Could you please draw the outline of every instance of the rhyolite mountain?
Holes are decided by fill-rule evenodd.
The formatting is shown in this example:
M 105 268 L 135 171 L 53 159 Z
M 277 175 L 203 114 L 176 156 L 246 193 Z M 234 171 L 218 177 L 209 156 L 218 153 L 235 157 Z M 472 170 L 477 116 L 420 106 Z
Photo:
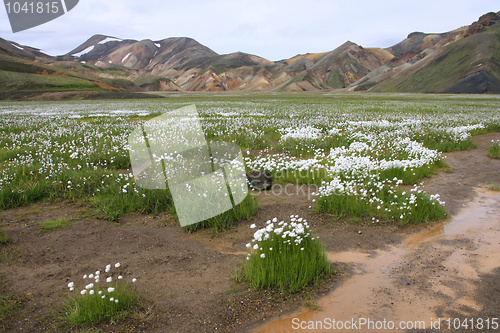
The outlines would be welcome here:
M 387 48 L 366 48 L 349 41 L 329 52 L 297 55 L 289 59 L 274 62 L 255 55 L 239 52 L 221 55 L 191 38 L 169 38 L 157 41 L 124 39 L 102 35 L 95 35 L 65 55 L 55 57 L 47 55 L 35 48 L 0 39 L 0 91 L 58 91 L 89 90 L 123 92 L 170 91 L 345 91 L 366 90 L 378 92 L 471 93 L 500 93 L 500 12 L 485 14 L 472 24 L 446 33 L 430 33 L 414 32 L 401 42 Z

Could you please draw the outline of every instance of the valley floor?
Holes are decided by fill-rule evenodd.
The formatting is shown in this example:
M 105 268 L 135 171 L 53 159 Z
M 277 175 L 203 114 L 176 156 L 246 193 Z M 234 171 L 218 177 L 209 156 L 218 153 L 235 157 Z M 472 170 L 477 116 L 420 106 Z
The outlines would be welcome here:
M 288 314 L 329 307 L 327 303 L 352 283 L 371 271 L 384 283 L 376 288 L 358 290 L 360 297 L 377 301 L 361 309 L 392 320 L 415 313 L 434 317 L 485 318 L 499 316 L 500 278 L 497 238 L 489 237 L 499 233 L 500 192 L 487 191 L 483 186 L 490 184 L 500 184 L 500 160 L 488 159 L 486 152 L 492 139 L 500 140 L 500 132 L 473 137 L 479 148 L 444 154 L 452 172 L 440 172 L 430 179 L 425 180 L 425 189 L 430 193 L 439 193 L 454 218 L 462 216 L 464 226 L 476 221 L 476 215 L 464 215 L 472 202 L 485 214 L 486 231 L 462 232 L 459 225 L 448 238 L 436 237 L 447 224 L 433 224 L 415 227 L 401 227 L 390 224 L 373 224 L 369 221 L 333 220 L 329 214 L 315 214 L 311 208 L 311 187 L 291 185 L 284 191 L 273 191 L 257 194 L 261 210 L 251 221 L 242 222 L 229 231 L 216 234 L 209 230 L 192 233 L 184 232 L 169 214 L 157 216 L 135 215 L 122 218 L 116 223 L 99 220 L 87 206 L 66 202 L 40 202 L 27 207 L 6 210 L 0 213 L 1 224 L 12 240 L 8 245 L 0 245 L 0 295 L 20 305 L 0 325 L 6 332 L 65 332 L 69 329 L 60 319 L 64 314 L 64 305 L 70 295 L 66 287 L 69 281 L 77 282 L 84 273 L 104 268 L 108 264 L 120 262 L 124 276 L 138 278 L 136 286 L 144 297 L 143 308 L 131 316 L 116 323 L 98 326 L 95 331 L 116 332 L 240 332 L 263 329 L 257 326 Z M 260 227 L 270 218 L 284 219 L 293 214 L 306 218 L 314 232 L 326 246 L 336 272 L 331 278 L 303 293 L 287 295 L 274 291 L 253 291 L 243 283 L 237 283 L 231 276 L 236 266 L 245 260 L 246 246 L 254 234 L 248 226 L 253 223 Z M 72 219 L 70 227 L 42 234 L 38 223 L 59 218 Z M 380 254 L 389 253 L 395 248 L 405 250 L 381 261 Z M 358 316 L 362 311 L 354 306 L 352 315 L 344 311 L 343 316 Z M 274 331 L 294 331 L 291 326 Z M 388 269 L 385 273 L 380 271 L 380 266 Z M 323 316 L 321 310 L 314 315 Z M 272 331 L 270 326 L 263 331 Z

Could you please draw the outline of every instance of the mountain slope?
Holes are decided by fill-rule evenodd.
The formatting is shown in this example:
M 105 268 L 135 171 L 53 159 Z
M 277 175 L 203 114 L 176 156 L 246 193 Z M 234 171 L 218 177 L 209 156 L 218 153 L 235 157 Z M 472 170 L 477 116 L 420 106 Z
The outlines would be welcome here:
M 500 93 L 500 24 L 495 23 L 475 34 L 469 34 L 455 42 L 430 51 L 415 65 L 393 76 L 375 87 L 373 91 L 440 93 Z M 500 20 L 500 14 L 494 14 Z
M 49 56 L 36 49 L 0 39 L 0 91 L 61 91 L 78 90 L 124 92 L 157 91 L 287 91 L 291 92 L 312 91 L 342 91 L 365 90 L 377 92 L 470 93 L 500 93 L 500 13 L 486 13 L 470 25 L 445 33 L 430 33 L 414 32 L 402 41 L 386 49 L 374 48 L 365 48 L 349 41 L 328 52 L 300 54 L 289 59 L 273 62 L 256 55 L 239 52 L 221 55 L 191 38 L 171 38 L 155 41 L 147 39 L 139 41 L 102 35 L 95 35 L 65 55 L 54 57 Z
M 141 70 L 148 70 L 154 74 L 159 74 L 171 68 L 179 66 L 190 60 L 200 57 L 218 56 L 215 52 L 191 38 L 170 38 L 158 41 L 144 40 L 140 41 L 127 39 L 124 40 L 119 38 L 102 35 L 94 35 L 85 42 L 62 57 L 67 60 L 76 60 L 82 62 L 89 63 L 101 67 L 108 67 L 111 65 L 116 65 Z
M 96 93 L 101 97 L 107 96 L 120 97 L 116 94 L 142 90 L 132 82 L 119 78 L 130 74 L 120 71 L 114 71 L 107 73 L 101 72 L 95 67 L 78 63 L 63 61 L 59 61 L 55 58 L 44 54 L 37 49 L 15 43 L 0 38 L 0 99 L 9 98 L 28 98 L 50 92 L 86 91 L 85 96 L 91 98 L 92 93 Z M 72 94 L 72 98 L 78 98 L 79 94 Z M 59 94 L 59 98 L 64 98 L 64 94 Z M 105 92 L 113 92 L 111 94 Z

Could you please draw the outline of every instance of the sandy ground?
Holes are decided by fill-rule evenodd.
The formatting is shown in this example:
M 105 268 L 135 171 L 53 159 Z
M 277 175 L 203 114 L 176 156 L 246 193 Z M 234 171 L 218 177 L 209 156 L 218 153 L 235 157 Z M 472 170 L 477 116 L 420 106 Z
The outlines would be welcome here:
M 0 223 L 11 239 L 11 243 L 0 247 L 0 295 L 15 298 L 23 305 L 0 325 L 6 332 L 66 332 L 69 328 L 61 323 L 65 303 L 70 295 L 66 287 L 69 280 L 82 285 L 81 276 L 116 262 L 122 262 L 121 270 L 125 278 L 138 277 L 136 287 L 144 297 L 143 308 L 131 317 L 112 324 L 104 324 L 97 327 L 106 332 L 219 332 L 272 331 L 270 327 L 260 325 L 304 312 L 304 304 L 311 308 L 324 307 L 354 281 L 365 279 L 364 288 L 354 288 L 361 296 L 355 298 L 371 300 L 370 306 L 341 304 L 346 318 L 362 311 L 375 317 L 400 318 L 416 313 L 423 317 L 431 315 L 435 318 L 472 316 L 476 318 L 499 317 L 500 279 L 497 257 L 485 258 L 500 252 L 486 233 L 457 227 L 445 233 L 446 223 L 404 228 L 392 225 L 373 225 L 367 221 L 359 223 L 337 220 L 326 214 L 319 215 L 311 211 L 310 187 L 292 185 L 285 192 L 262 193 L 257 196 L 261 210 L 251 221 L 243 221 L 227 232 L 215 234 L 210 231 L 185 233 L 168 214 L 157 216 L 138 215 L 125 217 L 114 223 L 99 220 L 88 206 L 68 202 L 50 203 L 42 202 L 26 207 L 0 212 Z M 244 260 L 245 244 L 252 238 L 251 222 L 260 226 L 271 217 L 286 218 L 292 214 L 307 218 L 315 234 L 320 236 L 328 251 L 336 272 L 331 278 L 303 293 L 288 295 L 273 291 L 255 291 L 231 278 L 231 271 Z M 466 222 L 452 224 L 465 225 L 478 214 L 484 214 L 485 225 L 496 235 L 500 226 L 492 220 L 500 215 L 497 208 L 499 194 L 477 188 L 486 184 L 500 184 L 500 160 L 490 160 L 485 153 L 492 139 L 500 139 L 499 132 L 476 137 L 477 149 L 446 154 L 451 173 L 442 172 L 427 180 L 425 186 L 429 193 L 440 193 L 454 217 Z M 40 222 L 61 218 L 72 218 L 72 224 L 67 228 L 48 233 L 40 233 Z M 481 246 L 482 242 L 491 242 L 493 247 Z M 466 267 L 468 275 L 461 276 L 462 267 Z M 286 327 L 280 332 L 295 331 Z M 460 258 L 478 259 L 474 262 Z

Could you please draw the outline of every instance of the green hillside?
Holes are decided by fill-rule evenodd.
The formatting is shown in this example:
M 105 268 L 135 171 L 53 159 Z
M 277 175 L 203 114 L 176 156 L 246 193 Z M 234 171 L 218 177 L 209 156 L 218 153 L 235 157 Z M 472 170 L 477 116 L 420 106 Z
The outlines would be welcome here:
M 469 76 L 480 72 L 484 72 L 484 77 L 488 77 L 492 82 L 497 81 L 500 85 L 500 24 L 496 24 L 488 28 L 485 32 L 473 35 L 446 46 L 425 66 L 408 76 L 400 75 L 398 78 L 390 79 L 376 86 L 372 91 L 401 92 L 441 93 L 448 92 L 452 87 L 459 88 L 460 82 Z M 486 92 L 500 93 L 500 91 L 488 91 Z

